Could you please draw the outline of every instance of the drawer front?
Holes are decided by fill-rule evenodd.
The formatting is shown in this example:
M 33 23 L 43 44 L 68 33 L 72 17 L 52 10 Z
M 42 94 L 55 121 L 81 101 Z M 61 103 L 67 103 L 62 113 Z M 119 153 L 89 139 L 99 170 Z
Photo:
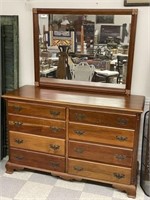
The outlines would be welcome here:
M 65 120 L 65 108 L 52 106 L 47 106 L 39 104 L 34 104 L 18 102 L 10 102 L 12 101 L 8 102 L 8 113 L 10 113 L 22 115 L 33 116 L 43 118 L 60 119 Z
M 129 130 L 112 128 L 99 126 L 89 125 L 74 123 L 69 123 L 69 139 L 91 142 L 105 144 L 111 145 L 124 147 L 133 148 L 134 142 L 134 136 L 135 134 L 133 130 Z
M 65 138 L 66 133 L 65 122 L 63 121 L 48 119 L 36 118 L 24 116 L 8 114 L 9 128 L 9 130 L 14 131 L 22 132 L 27 133 L 40 135 L 45 136 L 49 136 L 59 138 Z
M 20 164 L 18 165 L 23 165 L 31 167 L 33 167 L 41 169 L 50 170 L 54 171 L 65 172 L 65 158 L 57 156 L 54 156 L 42 153 L 35 152 L 22 150 L 20 148 L 19 150 L 17 149 L 11 148 L 10 151 L 10 161 L 13 163 Z
M 65 140 L 56 138 L 51 138 L 47 137 L 28 134 L 23 133 L 11 132 L 10 130 L 10 147 L 12 147 L 24 149 L 36 151 L 48 153 L 57 155 L 61 155 L 64 156 L 65 154 Z
M 129 115 L 121 114 L 102 112 L 78 110 L 71 109 L 69 113 L 69 120 L 73 122 L 87 123 L 92 124 L 100 125 L 104 126 L 113 127 L 123 128 L 130 129 L 135 129 L 136 125 L 136 115 Z
M 75 158 L 88 160 L 105 163 L 114 164 L 131 167 L 132 163 L 132 157 L 133 151 L 128 149 L 117 148 L 108 146 L 91 144 L 89 143 L 85 143 L 79 142 L 69 141 L 69 157 Z
M 88 178 L 90 178 L 98 180 L 102 180 L 110 182 L 114 182 L 124 184 L 130 184 L 131 176 L 131 169 L 129 168 L 122 167 L 110 165 L 102 164 L 91 162 L 77 160 L 73 159 L 69 159 L 68 164 L 68 173 L 71 174 Z

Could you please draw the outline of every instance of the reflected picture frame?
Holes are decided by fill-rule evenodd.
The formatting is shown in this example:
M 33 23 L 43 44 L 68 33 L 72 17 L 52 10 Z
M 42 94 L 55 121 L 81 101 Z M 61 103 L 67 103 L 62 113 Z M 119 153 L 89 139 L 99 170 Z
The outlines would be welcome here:
M 113 24 L 114 22 L 114 15 L 97 15 L 96 18 L 96 24 L 104 24 L 102 23 L 109 24 Z
M 124 0 L 124 6 L 150 6 L 150 0 Z

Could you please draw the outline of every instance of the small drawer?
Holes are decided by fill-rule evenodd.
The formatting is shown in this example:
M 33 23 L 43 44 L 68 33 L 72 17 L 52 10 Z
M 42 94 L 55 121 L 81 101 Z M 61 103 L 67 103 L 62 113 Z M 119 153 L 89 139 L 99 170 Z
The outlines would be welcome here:
M 34 166 L 37 170 L 37 168 L 41 169 L 50 170 L 54 171 L 65 172 L 65 158 L 58 156 L 54 156 L 42 153 L 35 152 L 22 150 L 13 148 L 11 148 L 10 151 L 10 162 L 15 163 L 20 165 L 24 165 L 26 167 L 30 167 L 34 168 Z
M 135 129 L 136 127 L 136 115 L 116 114 L 118 113 L 116 113 L 102 112 L 79 110 L 70 109 L 69 116 L 69 121 L 75 122 L 86 123 L 105 126 L 112 127 L 114 127 L 130 129 Z
M 64 156 L 65 154 L 65 140 L 56 138 L 52 138 L 43 136 L 31 135 L 32 134 L 19 133 L 10 131 L 9 133 L 10 135 L 10 147 L 20 148 L 23 149 L 37 151 L 47 153 Z
M 61 107 L 49 106 L 50 105 L 35 104 L 29 103 L 15 102 L 9 101 L 8 104 L 8 113 L 11 113 L 20 115 L 24 115 L 37 117 L 44 118 L 58 119 L 65 120 L 65 108 Z
M 76 158 L 81 159 L 88 160 L 105 163 L 114 164 L 118 164 L 116 165 L 131 167 L 132 163 L 132 156 L 133 152 L 132 150 L 113 147 L 101 145 L 97 145 L 88 143 L 84 143 L 80 142 L 69 141 L 69 157 L 72 158 Z
M 101 126 L 83 124 L 75 123 L 69 123 L 69 139 L 91 142 L 105 144 L 116 146 L 126 147 L 129 148 L 133 148 L 134 142 L 134 136 L 135 134 L 133 130 L 112 128 Z
M 131 180 L 131 169 L 129 168 L 123 167 L 97 163 L 84 161 L 73 159 L 69 159 L 68 164 L 68 173 L 71 174 L 84 177 L 87 178 L 91 178 L 97 180 L 101 180 L 116 183 L 126 184 L 130 184 Z
M 65 138 L 66 132 L 66 126 L 64 121 L 48 119 L 37 118 L 18 115 L 8 114 L 9 128 L 9 130 L 14 131 L 27 133 L 39 135 L 45 136 L 49 136 L 59 138 Z

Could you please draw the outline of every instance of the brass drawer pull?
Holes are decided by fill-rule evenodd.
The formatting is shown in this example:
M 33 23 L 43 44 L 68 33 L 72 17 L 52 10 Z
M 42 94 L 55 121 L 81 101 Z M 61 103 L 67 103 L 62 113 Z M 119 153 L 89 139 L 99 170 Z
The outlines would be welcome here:
M 115 178 L 120 179 L 125 178 L 125 175 L 123 174 L 117 173 L 113 173 L 114 177 L 117 177 Z
M 79 166 L 74 166 L 74 170 L 78 171 L 82 171 L 83 169 L 83 167 Z
M 14 121 L 13 123 L 15 127 L 19 127 L 22 126 L 23 123 L 19 121 Z
M 53 126 L 49 128 L 51 129 L 50 130 L 55 133 L 60 131 L 61 129 L 61 128 Z
M 84 114 L 79 113 L 75 113 L 75 119 L 78 121 L 82 121 L 85 117 L 86 119 L 86 115 Z
M 117 154 L 115 156 L 116 159 L 121 160 L 125 160 L 126 158 L 126 156 L 125 155 Z
M 22 144 L 23 142 L 23 140 L 21 139 L 15 139 L 15 142 L 18 144 Z
M 86 132 L 85 131 L 79 130 L 74 130 L 74 134 L 75 133 L 78 135 L 82 135 Z
M 54 151 L 59 149 L 60 147 L 60 145 L 52 144 L 50 144 L 50 148 L 54 150 Z
M 83 153 L 84 152 L 84 148 L 83 148 L 77 147 L 79 148 L 75 148 L 74 151 L 78 153 Z
M 60 113 L 59 111 L 58 111 L 50 111 L 50 114 L 55 117 L 61 114 Z
M 128 119 L 122 118 L 118 118 L 117 121 L 118 124 L 124 126 L 126 126 L 128 123 Z
M 25 157 L 21 156 L 15 156 L 15 159 L 17 160 L 21 160 Z
M 51 165 L 54 169 L 55 168 L 59 167 L 59 163 L 51 162 L 50 163 L 50 167 Z
M 127 141 L 128 138 L 124 136 L 116 136 L 116 139 L 122 142 Z
M 13 109 L 15 112 L 20 112 L 22 109 L 22 107 L 18 106 L 14 106 Z

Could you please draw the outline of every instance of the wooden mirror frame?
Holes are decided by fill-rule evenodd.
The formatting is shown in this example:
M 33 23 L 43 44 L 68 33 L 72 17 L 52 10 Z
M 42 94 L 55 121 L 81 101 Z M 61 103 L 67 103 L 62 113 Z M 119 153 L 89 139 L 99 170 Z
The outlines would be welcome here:
M 133 62 L 134 52 L 135 40 L 136 30 L 137 18 L 138 10 L 136 9 L 56 9 L 38 8 L 34 8 L 33 11 L 33 23 L 34 45 L 34 55 L 35 77 L 35 85 L 37 86 L 49 88 L 54 89 L 64 90 L 68 90 L 82 92 L 102 93 L 113 94 L 120 94 L 124 95 L 126 94 L 130 94 L 131 88 L 132 74 Z M 82 14 L 97 15 L 131 15 L 131 21 L 130 38 L 128 58 L 127 73 L 126 80 L 126 84 L 125 88 L 122 88 L 118 83 L 117 87 L 110 87 L 110 84 L 103 84 L 102 86 L 98 86 L 93 82 L 87 82 L 87 83 L 80 81 L 72 81 L 57 79 L 48 79 L 46 78 L 41 81 L 39 71 L 40 73 L 39 64 L 39 30 L 38 15 L 41 14 L 79 14 L 84 15 Z

